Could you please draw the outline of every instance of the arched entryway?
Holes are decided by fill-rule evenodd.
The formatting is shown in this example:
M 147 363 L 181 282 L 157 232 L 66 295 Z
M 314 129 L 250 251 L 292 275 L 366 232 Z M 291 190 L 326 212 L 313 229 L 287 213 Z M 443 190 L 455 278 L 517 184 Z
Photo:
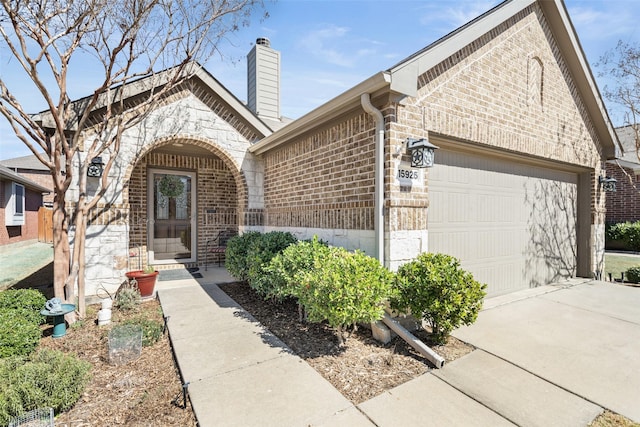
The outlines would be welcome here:
M 137 268 L 146 264 L 152 264 L 159 268 L 183 265 L 190 267 L 205 264 L 205 243 L 223 230 L 238 232 L 246 202 L 246 182 L 237 166 L 225 153 L 209 142 L 183 138 L 174 138 L 153 144 L 132 168 L 126 188 L 129 205 L 129 237 L 130 267 Z

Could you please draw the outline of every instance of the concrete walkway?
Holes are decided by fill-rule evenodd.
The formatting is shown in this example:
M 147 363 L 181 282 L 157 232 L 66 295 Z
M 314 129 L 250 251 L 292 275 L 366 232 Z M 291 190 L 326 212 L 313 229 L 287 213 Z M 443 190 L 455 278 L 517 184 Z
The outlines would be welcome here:
M 293 354 L 281 341 L 262 326 L 214 284 L 200 286 L 196 280 L 188 280 L 158 283 L 158 294 L 164 313 L 168 318 L 168 327 L 172 343 L 183 379 L 189 383 L 188 392 L 200 427 L 215 426 L 366 426 L 373 425 L 354 406 L 304 361 Z M 224 269 L 213 268 L 206 272 L 200 282 L 216 283 L 231 281 Z
M 537 289 L 538 296 L 495 305 L 483 311 L 475 324 L 454 332 L 455 336 L 519 367 L 546 381 L 594 403 L 640 423 L 640 288 L 606 282 L 592 281 L 572 286 L 549 286 Z
M 421 426 L 425 425 L 444 426 L 585 426 L 601 413 L 604 406 L 638 421 L 633 403 L 640 401 L 638 348 L 639 312 L 630 306 L 640 290 L 632 297 L 609 283 L 580 284 L 570 287 L 546 287 L 489 300 L 477 323 L 456 333 L 458 337 L 475 345 L 478 349 L 436 371 L 432 371 L 355 407 L 316 372 L 218 288 L 216 284 L 232 281 L 224 269 L 214 268 L 204 273 L 204 278 L 158 283 L 158 295 L 168 322 L 169 333 L 182 376 L 188 383 L 189 395 L 200 426 Z M 571 339 L 578 330 L 587 331 L 602 344 L 586 355 L 585 348 L 594 343 L 582 333 Z M 612 360 L 601 361 L 597 353 L 603 352 Z M 618 339 L 624 336 L 635 344 L 627 345 Z M 589 306 L 593 309 L 578 308 L 572 305 Z

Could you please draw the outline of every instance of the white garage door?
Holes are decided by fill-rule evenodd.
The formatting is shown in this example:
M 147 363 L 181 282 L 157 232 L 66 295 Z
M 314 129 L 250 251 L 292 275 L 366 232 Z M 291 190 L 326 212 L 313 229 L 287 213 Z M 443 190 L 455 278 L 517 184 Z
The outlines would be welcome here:
M 428 181 L 430 200 L 428 216 L 428 251 L 450 254 L 460 259 L 464 268 L 472 272 L 477 280 L 488 284 L 488 294 L 492 296 L 549 283 L 574 275 L 576 266 L 576 210 L 577 174 L 518 163 L 513 161 L 451 151 L 437 150 L 435 166 L 429 170 Z

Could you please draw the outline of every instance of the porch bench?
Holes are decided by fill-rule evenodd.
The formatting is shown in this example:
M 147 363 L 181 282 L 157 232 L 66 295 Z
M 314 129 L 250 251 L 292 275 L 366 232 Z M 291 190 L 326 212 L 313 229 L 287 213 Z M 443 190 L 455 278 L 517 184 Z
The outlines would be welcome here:
M 205 271 L 207 271 L 209 262 L 209 254 L 216 255 L 218 259 L 218 266 L 221 266 L 221 262 L 225 257 L 225 253 L 227 246 L 227 242 L 238 233 L 234 230 L 221 230 L 215 237 L 211 239 L 206 241 L 205 248 Z

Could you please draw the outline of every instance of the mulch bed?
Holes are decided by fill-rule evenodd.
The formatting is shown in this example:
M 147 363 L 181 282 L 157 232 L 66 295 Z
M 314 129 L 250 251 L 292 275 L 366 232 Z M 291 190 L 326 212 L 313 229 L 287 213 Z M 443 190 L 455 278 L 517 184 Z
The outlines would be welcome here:
M 294 301 L 289 300 L 279 303 L 262 299 L 245 283 L 235 283 L 220 286 L 225 292 L 316 370 L 347 398 L 357 405 L 386 391 L 421 375 L 434 367 L 398 336 L 386 345 L 374 340 L 369 329 L 362 327 L 347 340 L 346 346 L 340 347 L 336 335 L 326 323 L 308 323 L 299 321 L 298 307 Z M 449 362 L 472 351 L 473 347 L 450 336 L 446 346 L 432 346 L 428 332 L 417 330 L 414 334 Z
M 97 326 L 96 322 L 98 306 L 88 306 L 86 321 L 77 323 L 69 328 L 65 337 L 58 339 L 50 338 L 52 326 L 45 327 L 41 347 L 55 349 L 74 354 L 92 364 L 91 381 L 80 399 L 72 409 L 56 417 L 56 426 L 79 427 L 120 426 L 144 426 L 189 427 L 197 425 L 194 414 L 188 402 L 186 409 L 181 408 L 183 403 L 181 382 L 174 360 L 169 340 L 165 334 L 155 345 L 142 348 L 140 358 L 125 365 L 114 365 L 109 362 L 108 353 L 108 332 L 113 325 L 128 318 L 141 316 L 162 321 L 162 316 L 159 303 L 155 300 L 141 304 L 135 312 L 124 313 L 114 309 L 112 323 L 104 326 Z
M 110 364 L 108 354 L 108 333 L 112 326 L 129 318 L 143 316 L 162 322 L 160 303 L 154 300 L 143 303 L 135 312 L 122 312 L 114 309 L 111 326 L 98 326 L 95 320 L 100 306 L 88 306 L 87 319 L 68 328 L 67 335 L 60 339 L 51 339 L 52 326 L 43 326 L 44 337 L 39 346 L 72 353 L 92 364 L 92 378 L 83 395 L 73 408 L 57 416 L 55 425 L 70 427 L 131 426 L 194 427 L 198 424 L 188 400 L 184 409 L 181 382 L 168 338 L 165 334 L 154 346 L 143 347 L 139 358 L 124 365 Z M 362 327 L 351 335 L 344 346 L 339 346 L 336 335 L 328 325 L 299 322 L 297 304 L 290 300 L 279 303 L 263 300 L 246 283 L 235 283 L 222 286 L 223 290 L 316 370 L 353 403 L 358 404 L 423 374 L 434 367 L 399 337 L 384 345 L 373 339 L 370 330 Z M 452 337 L 444 346 L 431 347 L 449 362 L 468 353 L 474 348 Z M 416 335 L 429 345 L 429 334 L 419 330 Z

